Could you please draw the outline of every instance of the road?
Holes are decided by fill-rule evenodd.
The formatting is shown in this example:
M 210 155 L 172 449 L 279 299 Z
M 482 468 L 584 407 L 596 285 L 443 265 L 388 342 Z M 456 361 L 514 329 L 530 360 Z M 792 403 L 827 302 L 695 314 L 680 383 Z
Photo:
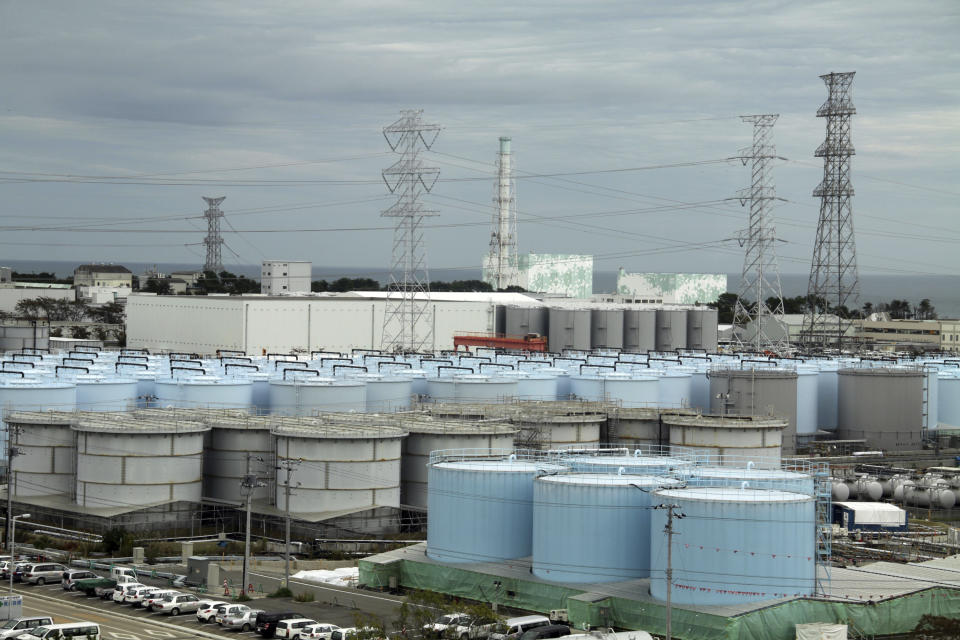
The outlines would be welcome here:
M 147 612 L 143 609 L 88 597 L 81 593 L 64 591 L 60 585 L 17 585 L 14 592 L 24 597 L 23 616 L 51 615 L 55 622 L 91 621 L 100 624 L 103 640 L 181 640 L 189 638 L 228 638 L 234 640 L 253 640 L 261 637 L 254 632 L 243 632 L 223 629 L 214 623 L 200 624 L 193 613 L 176 616 Z M 247 603 L 250 607 L 270 611 L 296 611 L 311 619 L 344 627 L 354 626 L 357 608 L 379 615 L 389 622 L 398 602 L 392 598 L 355 592 L 347 599 L 343 591 L 328 599 L 333 602 L 340 601 L 343 605 L 324 602 L 300 603 L 269 598 L 257 599 Z

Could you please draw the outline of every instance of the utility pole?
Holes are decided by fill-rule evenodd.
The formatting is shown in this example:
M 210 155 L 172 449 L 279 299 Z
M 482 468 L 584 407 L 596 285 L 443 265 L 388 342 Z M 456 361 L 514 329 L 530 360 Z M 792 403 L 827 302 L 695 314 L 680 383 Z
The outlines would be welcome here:
M 289 588 L 290 564 L 291 524 L 290 511 L 291 481 L 294 467 L 302 463 L 303 459 L 301 458 L 295 460 L 291 459 L 284 460 L 277 468 L 278 470 L 282 468 L 286 470 L 286 477 L 284 485 L 285 531 L 285 547 L 284 554 L 285 560 L 284 587 Z
M 685 516 L 677 511 L 680 507 L 676 504 L 661 504 L 652 508 L 659 510 L 667 510 L 667 523 L 664 530 L 667 536 L 667 567 L 665 572 L 666 580 L 666 640 L 672 640 L 672 631 L 671 627 L 672 619 L 672 585 L 673 581 L 672 558 L 672 544 L 675 533 L 673 525 L 675 519 L 683 519 Z
M 256 488 L 265 486 L 265 483 L 260 482 L 257 476 L 251 472 L 251 455 L 248 451 L 247 456 L 246 474 L 241 484 L 241 489 L 245 494 L 245 509 L 246 513 L 245 532 L 245 545 L 242 575 L 242 581 L 240 587 L 240 592 L 245 593 L 248 582 L 250 550 L 251 512 L 251 505 L 254 492 Z
M 11 561 L 13 561 L 12 553 L 13 545 L 13 529 L 12 525 L 13 497 L 15 483 L 13 480 L 13 459 L 17 456 L 23 454 L 13 441 L 21 428 L 17 426 L 11 426 L 7 422 L 7 444 L 8 458 L 7 481 L 7 512 L 5 525 L 7 542 L 7 550 L 11 552 Z

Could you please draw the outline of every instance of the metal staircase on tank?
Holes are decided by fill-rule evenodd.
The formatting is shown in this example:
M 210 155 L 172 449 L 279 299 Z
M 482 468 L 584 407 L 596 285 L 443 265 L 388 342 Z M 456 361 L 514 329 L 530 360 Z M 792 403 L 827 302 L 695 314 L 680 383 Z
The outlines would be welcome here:
M 810 471 L 814 478 L 816 503 L 816 572 L 815 593 L 822 596 L 826 596 L 829 589 L 831 576 L 832 538 L 832 489 L 831 485 L 829 463 L 822 463 L 810 462 Z

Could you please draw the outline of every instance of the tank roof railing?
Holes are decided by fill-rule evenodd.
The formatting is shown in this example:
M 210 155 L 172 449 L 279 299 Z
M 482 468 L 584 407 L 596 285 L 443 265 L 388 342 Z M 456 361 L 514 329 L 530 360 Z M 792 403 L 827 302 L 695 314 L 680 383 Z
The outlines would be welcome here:
M 318 354 L 322 356 L 341 358 L 343 358 L 345 354 L 339 352 L 331 351 L 319 350 L 309 352 L 311 360 L 315 359 Z
M 305 369 L 308 368 L 310 363 L 306 361 L 297 361 L 275 360 L 275 371 L 278 370 L 281 364 L 294 369 L 294 365 L 302 365 Z
M 149 357 L 144 355 L 130 355 L 122 354 L 117 357 L 118 361 L 126 359 L 129 360 L 140 360 L 149 362 Z
M 480 461 L 484 460 L 491 461 L 508 461 L 512 460 L 534 462 L 547 462 L 546 452 L 532 449 L 496 448 L 465 448 L 461 449 L 448 449 L 431 451 L 428 464 L 432 465 L 444 462 L 457 462 L 475 460 Z
M 38 354 L 14 353 L 10 354 L 11 359 L 15 360 L 19 357 L 20 358 L 27 358 L 43 360 L 44 359 L 42 355 Z
M 115 373 L 119 372 L 119 368 L 122 366 L 133 367 L 140 367 L 146 370 L 149 370 L 149 366 L 145 363 L 133 362 L 115 362 Z
M 407 362 L 385 361 L 381 361 L 377 363 L 377 370 L 381 371 L 384 365 L 392 366 L 405 367 L 409 369 L 413 368 L 411 363 Z
M 31 368 L 35 368 L 35 362 L 25 361 L 24 362 L 13 360 L 3 360 L 1 369 L 6 370 L 6 365 L 9 364 L 21 366 L 28 366 Z
M 10 371 L 3 369 L 4 370 L 0 370 L 0 374 L 17 375 L 18 375 L 22 378 L 25 378 L 25 375 L 23 371 L 15 371 L 17 370 Z
M 283 369 L 283 380 L 287 380 L 287 375 L 289 372 L 300 373 L 312 373 L 316 377 L 321 377 L 320 371 L 313 369 L 306 369 L 288 368 Z
M 485 362 L 481 362 L 478 367 L 480 373 L 483 373 L 483 367 L 493 367 L 504 368 L 514 370 L 515 368 L 513 364 L 505 363 Z

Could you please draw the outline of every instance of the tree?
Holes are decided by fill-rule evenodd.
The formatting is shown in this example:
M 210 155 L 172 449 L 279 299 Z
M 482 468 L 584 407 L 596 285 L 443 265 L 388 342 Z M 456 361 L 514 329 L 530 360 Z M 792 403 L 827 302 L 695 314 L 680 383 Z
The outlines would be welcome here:
M 148 278 L 142 289 L 142 291 L 159 295 L 169 295 L 171 292 L 170 284 L 165 280 L 154 278 Z
M 480 280 L 455 280 L 450 282 L 436 281 L 430 283 L 430 291 L 469 292 L 490 292 L 494 290 L 492 286 L 488 283 Z
M 311 281 L 311 292 L 324 292 L 328 291 L 329 287 L 329 283 L 325 280 L 321 280 L 317 281 Z
M 718 322 L 721 324 L 733 324 L 735 306 L 738 296 L 734 293 L 727 292 L 720 295 L 717 301 L 707 305 L 718 310 Z
M 344 277 L 336 280 L 329 285 L 329 291 L 337 292 L 358 291 L 378 291 L 382 288 L 379 282 L 370 278 L 348 278 Z
M 928 298 L 924 298 L 914 310 L 914 315 L 916 319 L 923 320 L 928 320 L 937 319 L 937 314 L 935 309 Z
M 82 339 L 89 339 L 90 335 L 89 329 L 83 326 L 73 326 L 71 333 L 73 338 Z
M 95 321 L 106 324 L 123 324 L 125 315 L 125 306 L 117 302 L 111 302 L 97 307 L 90 308 L 89 314 Z

